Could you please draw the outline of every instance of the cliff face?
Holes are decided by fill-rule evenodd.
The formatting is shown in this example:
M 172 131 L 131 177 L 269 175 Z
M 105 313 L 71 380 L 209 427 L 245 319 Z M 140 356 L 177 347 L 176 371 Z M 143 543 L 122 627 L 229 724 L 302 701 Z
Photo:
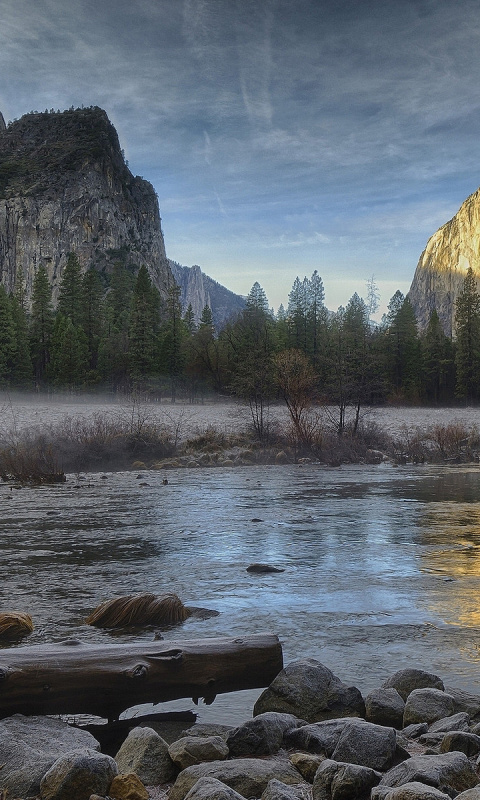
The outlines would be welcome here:
M 61 112 L 30 113 L 6 127 L 0 124 L 0 280 L 8 291 L 14 290 L 17 273 L 22 269 L 26 282 L 27 296 L 31 295 L 33 278 L 39 266 L 44 264 L 53 287 L 53 297 L 57 297 L 60 278 L 69 252 L 75 252 L 84 270 L 91 267 L 109 272 L 116 261 L 134 270 L 145 264 L 155 285 L 164 295 L 172 277 L 166 256 L 156 193 L 151 184 L 139 177 L 134 177 L 125 163 L 116 132 L 103 109 L 94 107 Z
M 480 188 L 464 202 L 455 216 L 435 233 L 429 240 L 426 247 L 419 260 L 409 293 L 409 297 L 415 310 L 420 330 L 424 330 L 428 323 L 432 309 L 436 309 L 445 331 L 450 336 L 455 330 L 455 309 L 456 299 L 463 287 L 463 283 L 467 270 L 471 267 L 480 286 Z
M 227 289 L 202 272 L 198 265 L 190 267 L 183 266 L 171 260 L 169 263 L 175 280 L 180 287 L 182 307 L 185 311 L 191 303 L 196 322 L 199 321 L 204 308 L 207 304 L 211 308 L 214 324 L 217 329 L 221 329 L 227 320 L 242 311 L 245 306 L 245 299 Z

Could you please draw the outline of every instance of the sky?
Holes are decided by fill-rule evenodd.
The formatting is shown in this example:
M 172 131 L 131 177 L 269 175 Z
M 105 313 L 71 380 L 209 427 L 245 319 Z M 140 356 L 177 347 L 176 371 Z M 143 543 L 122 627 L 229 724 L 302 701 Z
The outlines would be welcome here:
M 65 0 L 2 0 L 0 7 L 0 109 L 7 122 L 31 111 L 97 105 L 105 109 L 116 128 L 132 172 L 151 181 L 158 195 L 167 255 L 183 265 L 199 264 L 204 272 L 236 293 L 246 295 L 256 280 L 264 287 L 271 306 L 287 305 L 293 281 L 318 271 L 324 282 L 326 306 L 334 310 L 356 292 L 365 297 L 372 276 L 380 293 L 380 314 L 397 289 L 407 293 L 419 258 L 429 237 L 455 214 L 464 199 L 480 186 L 480 7 L 475 0 Z

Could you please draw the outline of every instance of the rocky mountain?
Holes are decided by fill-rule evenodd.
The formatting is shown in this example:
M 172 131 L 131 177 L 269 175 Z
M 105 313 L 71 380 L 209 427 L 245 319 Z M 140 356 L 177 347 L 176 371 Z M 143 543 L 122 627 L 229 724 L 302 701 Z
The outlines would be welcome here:
M 466 272 L 470 266 L 476 275 L 480 289 L 480 188 L 464 202 L 455 216 L 438 230 L 429 240 L 419 260 L 408 296 L 414 308 L 421 331 L 427 326 L 432 309 L 436 309 L 446 333 L 451 336 L 455 329 L 455 309 L 456 299 L 462 288 Z
M 126 164 L 115 129 L 102 109 L 91 107 L 61 112 L 32 112 L 7 125 L 0 114 L 0 280 L 8 291 L 13 291 L 18 271 L 22 270 L 26 280 L 27 297 L 31 294 L 33 277 L 40 264 L 46 267 L 56 300 L 60 278 L 69 252 L 75 252 L 84 270 L 92 266 L 101 271 L 109 272 L 116 261 L 134 270 L 145 264 L 154 283 L 164 296 L 172 277 L 166 256 L 157 197 L 151 184 L 140 177 L 134 177 Z
M 188 268 L 170 260 L 169 264 L 176 282 L 181 287 L 181 299 L 183 311 L 187 309 L 189 304 L 191 304 L 197 323 L 199 321 L 203 310 L 206 305 L 210 307 L 216 329 L 220 329 L 228 319 L 242 311 L 245 306 L 245 299 L 229 290 L 202 272 L 201 268 L 197 265 Z

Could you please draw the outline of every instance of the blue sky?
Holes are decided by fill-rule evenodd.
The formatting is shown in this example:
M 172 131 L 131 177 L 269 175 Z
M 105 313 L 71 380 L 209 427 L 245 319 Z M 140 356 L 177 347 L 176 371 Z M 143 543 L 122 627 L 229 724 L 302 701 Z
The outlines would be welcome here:
M 368 278 L 375 277 L 383 310 L 396 289 L 408 291 L 419 256 L 435 230 L 453 216 L 465 198 L 480 186 L 480 8 L 475 0 L 169 0 L 2 0 L 0 11 L 0 109 L 8 121 L 32 110 L 98 105 L 105 109 L 116 127 L 132 172 L 150 180 L 158 195 L 168 256 L 185 265 L 199 264 L 205 272 L 234 291 L 245 295 L 257 279 L 264 288 L 273 307 L 286 302 L 294 279 L 318 271 L 324 281 L 327 307 L 335 309 L 356 291 L 364 295 Z

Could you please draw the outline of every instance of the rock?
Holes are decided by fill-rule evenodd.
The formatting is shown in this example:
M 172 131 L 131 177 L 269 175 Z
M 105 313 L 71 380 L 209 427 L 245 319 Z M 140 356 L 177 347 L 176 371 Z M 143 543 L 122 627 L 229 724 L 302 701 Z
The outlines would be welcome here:
M 459 730 L 468 731 L 470 718 L 466 712 L 459 712 L 459 713 L 440 719 L 432 723 L 429 727 L 429 733 L 445 732 L 444 733 L 455 730 Z
M 456 800 L 480 800 L 480 784 L 457 795 Z
M 87 749 L 82 752 L 78 752 L 64 755 L 57 759 L 43 777 L 40 783 L 40 796 L 42 800 L 88 800 L 92 794 L 106 795 L 114 777 L 118 774 L 117 766 L 112 757 Z
M 382 463 L 384 456 L 383 452 L 376 450 L 371 449 L 367 449 L 365 456 L 365 462 L 368 464 L 378 464 Z
M 289 786 L 276 779 L 270 780 L 261 796 L 261 800 L 303 800 L 305 797 L 305 793 L 303 787 Z
M 286 732 L 284 736 L 285 747 L 296 748 L 312 753 L 319 753 L 331 756 L 336 746 L 345 725 L 352 719 L 348 717 L 346 718 L 337 719 L 306 725 Z
M 465 753 L 455 752 L 438 755 L 420 755 L 414 756 L 389 770 L 382 778 L 380 785 L 393 787 L 416 781 L 433 786 L 448 794 L 452 792 L 460 792 L 473 787 L 478 783 L 478 778 Z
M 411 782 L 395 788 L 388 788 L 380 786 L 373 789 L 371 795 L 371 800 L 450 800 L 450 796 L 435 788 L 419 782 Z
M 480 695 L 475 694 L 451 687 L 447 687 L 446 690 L 454 699 L 455 707 L 455 712 L 465 712 L 469 714 L 472 722 L 480 722 Z
M 315 755 L 307 753 L 293 753 L 290 757 L 290 761 L 293 765 L 307 782 L 313 783 L 316 772 L 321 763 L 325 760 L 325 756 L 321 755 Z
M 394 729 L 377 725 L 357 719 L 352 719 L 347 722 L 341 733 L 332 756 L 334 760 L 363 766 L 382 771 L 388 769 L 394 760 L 396 749 L 396 735 Z
M 206 777 L 214 777 L 247 798 L 260 796 L 271 779 L 275 778 L 289 785 L 298 784 L 304 782 L 301 776 L 287 760 L 282 758 L 274 758 L 266 760 L 251 758 L 243 758 L 233 760 L 194 765 L 182 771 L 178 776 L 169 794 L 169 800 L 183 800 L 199 778 Z
M 392 688 L 396 689 L 405 702 L 409 694 L 415 689 L 428 688 L 434 688 L 443 691 L 445 687 L 442 680 L 436 675 L 417 669 L 407 669 L 398 671 L 391 676 L 382 684 L 382 688 Z
M 289 459 L 287 454 L 282 450 L 277 453 L 275 457 L 275 463 L 278 464 L 285 464 L 289 463 Z
M 347 716 L 363 716 L 365 712 L 365 705 L 360 691 L 354 687 L 348 687 L 325 666 L 313 658 L 308 658 L 292 662 L 281 671 L 270 685 L 259 697 L 254 707 L 254 716 L 269 711 L 274 711 L 288 713 L 311 722 Z
M 432 688 L 426 688 L 422 689 L 416 689 L 411 692 L 408 697 L 405 705 L 404 716 L 404 725 L 406 725 L 424 722 L 430 723 L 444 718 L 454 713 L 455 706 L 453 697 L 443 691 Z
M 288 731 L 299 727 L 305 724 L 305 720 L 300 720 L 293 715 L 274 712 L 265 712 L 244 723 L 231 731 L 226 739 L 231 757 L 275 754 L 282 746 L 284 734 Z
M 230 291 L 202 272 L 201 268 L 197 264 L 190 267 L 181 265 L 169 259 L 169 264 L 174 277 L 181 290 L 181 305 L 185 311 L 191 304 L 196 323 L 200 321 L 203 310 L 208 305 L 212 313 L 213 323 L 217 330 L 223 329 L 225 321 L 239 314 L 245 307 L 245 298 Z
M 399 728 L 403 728 L 403 715 L 405 706 L 405 702 L 396 689 L 392 688 L 380 688 L 372 690 L 365 698 L 366 720 L 369 722 L 390 727 Z
M 148 727 L 137 727 L 132 730 L 121 746 L 115 757 L 120 774 L 134 772 L 146 786 L 165 783 L 174 777 L 176 770 L 168 752 L 168 744 L 156 731 Z
M 408 725 L 403 729 L 402 733 L 406 736 L 414 739 L 419 737 L 423 734 L 427 733 L 429 727 L 427 723 L 418 723 L 416 724 Z
M 285 571 L 284 569 L 280 568 L 267 564 L 259 563 L 253 563 L 248 566 L 246 571 L 250 573 L 262 574 L 267 573 L 280 573 Z
M 209 777 L 201 777 L 192 787 L 185 797 L 185 800 L 245 800 L 244 797 L 217 779 Z
M 114 778 L 108 790 L 108 794 L 111 800 L 149 800 L 149 793 L 142 782 L 135 773 L 131 773 L 124 775 L 119 775 Z
M 191 736 L 207 737 L 216 736 L 220 736 L 225 742 L 229 733 L 233 730 L 232 726 L 213 723 L 195 723 L 195 724 L 181 733 L 182 737 Z
M 64 722 L 46 717 L 36 716 L 27 717 L 19 714 L 0 721 L 0 741 L 1 789 L 7 789 L 10 797 L 23 797 L 37 794 L 40 788 L 40 780 L 60 755 L 88 748 L 92 750 L 100 750 L 100 743 L 89 733 L 70 726 Z
M 326 759 L 319 767 L 314 779 L 312 791 L 313 800 L 359 800 L 370 797 L 371 788 L 379 783 L 381 775 L 369 768 L 353 764 L 348 764 Z
M 229 749 L 224 739 L 218 736 L 206 737 L 193 736 L 189 737 L 183 737 L 173 742 L 168 748 L 168 752 L 175 766 L 182 770 L 191 765 L 206 762 L 221 760 L 227 758 L 229 754 Z
M 474 734 L 469 732 L 461 731 L 455 730 L 457 731 L 451 731 L 445 734 L 440 745 L 440 752 L 443 753 L 454 751 L 459 751 L 464 753 L 470 757 L 476 755 L 480 752 L 480 736 Z

